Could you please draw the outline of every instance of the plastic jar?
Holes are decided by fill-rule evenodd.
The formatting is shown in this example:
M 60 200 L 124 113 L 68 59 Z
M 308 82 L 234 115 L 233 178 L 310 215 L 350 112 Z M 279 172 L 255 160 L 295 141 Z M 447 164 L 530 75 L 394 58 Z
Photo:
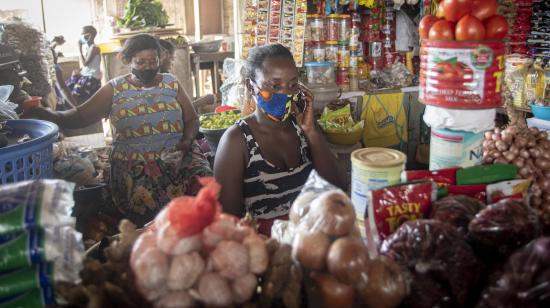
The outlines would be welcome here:
M 333 14 L 328 17 L 327 21 L 328 25 L 327 30 L 327 38 L 326 36 L 327 41 L 338 41 L 339 39 L 339 28 L 340 16 L 336 14 Z
M 358 75 L 356 70 L 350 69 L 349 75 L 350 91 L 357 91 L 359 88 Z
M 335 76 L 335 63 L 331 62 L 312 62 L 308 63 L 304 63 L 307 70 L 307 79 L 309 85 L 323 85 L 327 84 L 334 83 L 336 79 Z
M 360 33 L 360 31 L 358 27 L 353 27 L 350 32 L 350 40 L 349 38 L 350 49 L 352 49 L 357 50 L 359 45 Z
M 325 44 L 318 43 L 313 46 L 313 61 L 316 62 L 324 62 L 326 57 L 326 49 L 324 45 Z
M 351 16 L 349 15 L 342 15 L 340 16 L 339 25 L 339 33 L 338 40 L 341 41 L 348 41 L 350 40 L 351 22 Z
M 349 46 L 346 44 L 341 43 L 338 47 L 337 59 L 337 63 L 339 68 L 346 68 L 350 67 L 350 53 Z
M 358 57 L 359 57 L 357 52 L 355 51 L 351 51 L 350 54 L 350 59 L 349 64 L 350 68 L 355 68 L 355 70 L 358 66 Z
M 335 62 L 335 64 L 338 60 L 338 46 L 336 41 L 327 41 L 325 47 L 325 60 L 328 62 Z
M 336 82 L 338 86 L 343 90 L 341 91 L 349 91 L 350 87 L 349 70 L 346 68 L 341 68 L 337 70 L 336 77 Z
M 357 68 L 358 75 L 358 79 L 361 80 L 368 80 L 369 78 L 369 65 L 362 59 L 364 58 L 359 58 L 358 65 L 358 70 Z
M 313 16 L 310 23 L 311 33 L 311 41 L 316 42 L 320 42 L 325 40 L 324 29 L 324 19 L 318 15 L 313 15 Z
M 314 50 L 316 45 L 311 42 L 305 42 L 304 45 L 304 62 L 314 62 Z

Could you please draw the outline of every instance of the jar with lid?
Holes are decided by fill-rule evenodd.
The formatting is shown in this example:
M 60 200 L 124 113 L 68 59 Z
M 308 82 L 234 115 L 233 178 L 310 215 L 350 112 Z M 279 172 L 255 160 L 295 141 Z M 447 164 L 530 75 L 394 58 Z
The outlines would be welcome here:
M 338 67 L 343 68 L 348 68 L 350 65 L 350 52 L 349 47 L 348 45 L 344 43 L 340 43 L 338 47 L 337 59 Z
M 349 15 L 342 15 L 340 16 L 339 25 L 339 41 L 346 41 L 346 42 L 350 40 L 351 24 L 351 16 Z
M 313 49 L 313 61 L 318 62 L 324 62 L 326 57 L 326 49 L 323 43 L 315 43 Z
M 314 62 L 314 52 L 315 44 L 311 42 L 305 42 L 304 45 L 304 62 Z
M 336 41 L 327 41 L 325 47 L 325 60 L 328 62 L 334 62 L 334 63 L 338 62 L 338 46 Z
M 356 69 L 358 66 L 358 57 L 359 57 L 357 52 L 355 51 L 351 51 L 350 54 L 350 61 L 349 65 L 351 69 L 352 68 Z
M 343 90 L 341 91 L 349 91 L 350 88 L 349 71 L 347 68 L 341 68 L 337 70 L 336 81 L 337 85 Z
M 369 67 L 368 63 L 365 62 L 361 56 L 358 60 L 358 64 L 357 73 L 358 80 L 368 80 L 369 78 Z
M 328 22 L 327 37 L 326 36 L 327 41 L 338 41 L 339 39 L 339 28 L 340 16 L 336 14 L 333 14 L 328 17 L 327 22 Z
M 316 42 L 320 42 L 325 40 L 324 31 L 324 19 L 318 15 L 313 15 L 310 20 L 309 27 L 310 27 L 311 35 L 311 41 Z
M 349 74 L 349 87 L 350 91 L 355 91 L 359 90 L 358 72 L 356 70 L 352 69 L 350 69 Z

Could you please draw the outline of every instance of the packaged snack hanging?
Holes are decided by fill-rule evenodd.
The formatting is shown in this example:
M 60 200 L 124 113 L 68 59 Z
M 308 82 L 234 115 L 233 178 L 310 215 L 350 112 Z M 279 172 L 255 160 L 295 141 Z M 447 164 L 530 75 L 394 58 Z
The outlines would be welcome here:
M 542 68 L 542 63 L 540 59 L 537 59 L 533 65 L 529 69 L 525 78 L 525 85 L 524 87 L 525 99 L 528 103 L 537 101 L 544 98 L 545 86 L 545 74 Z

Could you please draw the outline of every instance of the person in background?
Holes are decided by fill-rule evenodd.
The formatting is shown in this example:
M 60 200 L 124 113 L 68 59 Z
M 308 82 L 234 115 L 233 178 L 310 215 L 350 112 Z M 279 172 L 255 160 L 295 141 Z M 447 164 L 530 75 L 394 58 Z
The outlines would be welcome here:
M 140 227 L 154 219 L 156 215 L 171 199 L 185 194 L 192 195 L 196 194 L 200 188 L 199 177 L 212 176 L 212 171 L 208 162 L 201 153 L 195 141 L 199 126 L 199 120 L 189 97 L 174 75 L 159 72 L 159 60 L 162 50 L 156 38 L 147 34 L 139 34 L 127 40 L 119 54 L 123 62 L 130 66 L 132 73 L 114 78 L 105 85 L 85 103 L 69 111 L 56 112 L 43 108 L 30 109 L 24 117 L 44 119 L 56 123 L 62 128 L 81 128 L 108 116 L 113 127 L 113 148 L 111 156 L 111 175 L 110 186 L 114 204 L 122 215 Z
M 63 45 L 66 41 L 65 42 L 64 36 L 60 35 L 59 36 L 55 36 L 52 40 L 49 46 L 51 52 L 53 57 L 53 61 L 56 66 L 58 62 L 58 57 L 63 54 L 56 51 L 56 48 Z
M 88 25 L 83 27 L 81 37 L 78 43 L 80 55 L 80 59 L 82 66 L 80 70 L 74 71 L 71 77 L 66 82 L 67 86 L 71 91 L 78 105 L 84 102 L 97 92 L 101 86 L 101 74 L 100 67 L 101 61 L 100 50 L 95 44 L 95 38 L 97 34 L 97 30 L 92 26 Z
M 170 41 L 163 39 L 159 39 L 160 46 L 162 47 L 161 55 L 160 60 L 160 72 L 163 73 L 169 73 L 171 70 L 173 66 L 174 59 L 175 53 L 175 47 Z
M 56 106 L 56 110 L 66 110 L 74 107 L 77 103 L 69 88 L 64 81 L 65 80 L 60 66 L 58 63 L 58 58 L 63 55 L 55 49 L 60 46 L 62 46 L 66 42 L 63 36 L 59 35 L 54 37 L 51 42 L 49 46 L 50 50 L 52 54 L 54 64 L 55 76 L 56 77 L 54 81 L 55 85 L 54 90 L 56 95 L 57 101 Z
M 284 46 L 276 44 L 252 48 L 245 65 L 245 78 L 248 90 L 255 98 L 257 107 L 255 112 L 239 121 L 225 132 L 218 148 L 214 164 L 214 172 L 216 179 L 222 186 L 220 198 L 224 211 L 242 217 L 249 211 L 258 221 L 262 233 L 269 234 L 273 220 L 287 218 L 290 207 L 300 192 L 313 168 L 323 177 L 334 185 L 343 188 L 345 181 L 343 175 L 339 170 L 336 160 L 315 121 L 313 107 L 313 97 L 309 90 L 298 82 L 298 71 L 291 52 Z M 295 101 L 295 96 L 300 96 L 305 101 L 305 105 L 299 108 Z
M 163 39 L 159 39 L 159 43 L 162 49 L 161 53 L 160 62 L 160 73 L 170 73 L 174 67 L 173 67 L 175 52 L 175 47 L 170 41 Z M 214 111 L 208 108 L 215 106 L 217 100 L 215 95 L 211 94 L 207 94 L 194 100 L 193 105 L 197 111 L 205 110 L 210 111 Z M 201 149 L 203 146 L 201 143 Z M 206 149 L 203 151 L 207 151 Z

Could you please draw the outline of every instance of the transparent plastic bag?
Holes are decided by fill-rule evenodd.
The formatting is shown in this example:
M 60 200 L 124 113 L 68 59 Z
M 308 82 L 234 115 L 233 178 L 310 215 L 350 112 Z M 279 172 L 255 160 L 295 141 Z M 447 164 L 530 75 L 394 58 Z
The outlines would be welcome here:
M 71 217 L 71 212 L 74 205 L 73 193 L 75 184 L 60 180 L 41 180 L 39 181 L 27 181 L 14 184 L 8 184 L 0 186 L 0 234 L 9 233 L 40 227 L 57 226 L 74 226 L 75 222 L 75 218 Z
M 550 255 L 550 237 L 542 237 L 530 243 L 513 254 L 508 260 L 504 268 L 502 275 L 493 283 L 488 286 L 483 292 L 477 307 L 481 308 L 490 307 L 548 307 L 550 304 L 550 289 L 549 285 L 550 277 L 550 267 L 549 263 Z
M 441 221 L 421 219 L 404 223 L 389 237 L 382 244 L 381 253 L 397 263 L 410 274 L 410 292 L 405 299 L 405 306 L 410 307 L 471 307 L 478 286 L 481 278 L 482 266 L 471 248 L 466 242 L 463 236 L 452 226 Z
M 220 89 L 222 97 L 222 105 L 226 106 L 230 106 L 240 108 L 245 101 L 247 91 L 241 71 L 244 63 L 241 60 L 229 59 L 224 60 L 223 68 L 223 72 L 225 79 Z
M 301 192 L 293 204 L 289 215 L 290 221 L 285 224 L 276 222 L 272 229 L 272 234 L 276 234 L 288 243 L 292 237 L 292 258 L 310 275 L 306 275 L 306 285 L 312 286 L 308 292 L 308 301 L 311 307 L 330 307 L 334 306 L 349 307 L 356 301 L 374 307 L 395 307 L 400 304 L 407 291 L 406 281 L 399 268 L 393 261 L 379 256 L 369 257 L 366 245 L 358 230 L 354 208 L 349 198 L 345 193 L 322 178 L 316 171 L 312 171 Z
M 257 276 L 266 271 L 269 262 L 269 258 L 265 242 L 252 228 L 231 215 L 221 213 L 221 206 L 217 200 L 221 187 L 213 178 L 201 178 L 200 182 L 204 185 L 196 197 L 184 196 L 173 199 L 156 217 L 152 226 L 138 237 L 132 249 L 130 261 L 137 287 L 143 296 L 157 307 L 178 306 L 194 306 L 199 302 L 209 306 L 226 306 L 242 304 L 250 299 L 257 287 Z
M 18 119 L 18 116 L 15 110 L 18 106 L 13 103 L 8 101 L 9 98 L 14 88 L 12 85 L 2 85 L 0 88 L 0 121 L 14 119 Z

